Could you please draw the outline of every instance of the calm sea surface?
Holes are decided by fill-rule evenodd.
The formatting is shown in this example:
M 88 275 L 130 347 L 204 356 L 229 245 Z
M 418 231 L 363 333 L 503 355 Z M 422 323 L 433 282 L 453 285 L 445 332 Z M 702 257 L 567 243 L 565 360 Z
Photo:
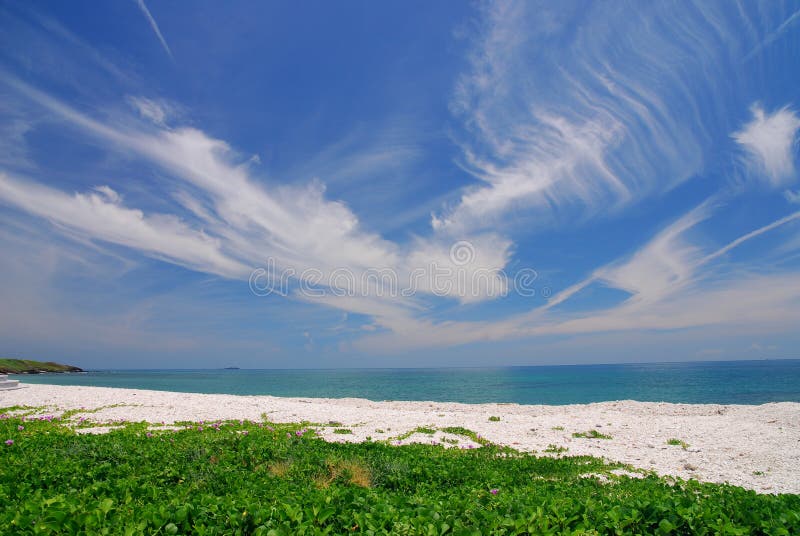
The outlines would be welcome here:
M 756 361 L 516 367 L 488 368 L 287 370 L 112 370 L 73 374 L 50 374 L 15 376 L 24 383 L 115 387 L 203 393 L 222 393 L 242 395 L 268 395 L 292 397 L 355 397 L 376 400 L 422 400 L 472 403 L 503 402 L 555 405 L 629 399 L 689 403 L 755 404 L 780 401 L 800 401 L 800 360 Z

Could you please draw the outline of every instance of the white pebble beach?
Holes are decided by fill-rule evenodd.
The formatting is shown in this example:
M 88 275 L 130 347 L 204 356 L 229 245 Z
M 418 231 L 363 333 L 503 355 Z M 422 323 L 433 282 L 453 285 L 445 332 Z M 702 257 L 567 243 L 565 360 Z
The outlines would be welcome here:
M 87 411 L 72 416 L 100 423 L 119 420 L 146 421 L 158 425 L 186 421 L 246 419 L 258 421 L 265 417 L 272 422 L 308 422 L 327 441 L 387 440 L 403 436 L 419 427 L 438 429 L 450 427 L 464 427 L 495 443 L 545 455 L 549 445 L 566 448 L 564 455 L 593 455 L 663 475 L 719 483 L 726 482 L 762 493 L 800 493 L 800 403 L 785 402 L 756 405 L 681 404 L 622 401 L 562 406 L 391 401 L 375 402 L 363 399 L 291 398 L 184 393 L 128 389 L 24 384 L 20 389 L 0 391 L 0 407 L 23 406 L 46 407 L 50 413 L 82 409 Z M 474 447 L 469 440 L 438 431 L 434 434 L 416 433 L 402 439 L 403 444 L 412 441 L 436 442 L 446 446 Z M 575 438 L 572 434 L 596 430 L 611 439 Z M 672 438 L 683 442 L 686 446 L 666 444 Z M 333 433 L 344 428 L 353 433 Z

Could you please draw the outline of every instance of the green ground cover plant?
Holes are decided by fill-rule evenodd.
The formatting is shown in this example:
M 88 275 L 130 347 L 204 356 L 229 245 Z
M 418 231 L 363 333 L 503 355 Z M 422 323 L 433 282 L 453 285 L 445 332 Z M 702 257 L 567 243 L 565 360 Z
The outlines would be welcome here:
M 762 495 L 734 486 L 668 480 L 652 476 L 636 480 L 609 472 L 621 466 L 590 457 L 537 457 L 488 444 L 472 450 L 419 444 L 398 447 L 379 442 L 354 444 L 326 443 L 301 425 L 244 422 L 188 423 L 178 431 L 151 430 L 146 423 L 130 423 L 105 435 L 80 435 L 56 417 L 43 418 L 0 415 L 0 526 L 3 534 L 179 534 L 213 535 L 376 534 L 473 535 L 490 534 L 800 534 L 800 495 Z
M 581 438 L 600 439 L 604 439 L 608 440 L 612 439 L 612 436 L 601 433 L 593 429 L 586 432 L 576 432 L 572 434 L 572 438 Z
M 567 447 L 560 446 L 553 444 L 548 444 L 548 445 L 544 450 L 544 452 L 549 453 L 560 454 L 564 453 L 568 451 Z
M 689 446 L 690 445 L 682 440 L 675 438 L 669 438 L 666 443 L 671 446 L 681 446 L 684 450 L 688 449 Z

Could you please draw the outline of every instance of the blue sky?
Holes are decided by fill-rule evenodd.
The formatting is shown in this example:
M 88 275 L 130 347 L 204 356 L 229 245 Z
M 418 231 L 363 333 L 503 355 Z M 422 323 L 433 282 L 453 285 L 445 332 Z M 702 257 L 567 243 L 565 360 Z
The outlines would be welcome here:
M 66 361 L 87 367 L 386 367 L 777 358 L 796 358 L 800 342 L 800 145 L 800 2 L 540 3 L 346 2 L 130 2 L 1 2 L 0 7 L 0 345 L 3 355 Z

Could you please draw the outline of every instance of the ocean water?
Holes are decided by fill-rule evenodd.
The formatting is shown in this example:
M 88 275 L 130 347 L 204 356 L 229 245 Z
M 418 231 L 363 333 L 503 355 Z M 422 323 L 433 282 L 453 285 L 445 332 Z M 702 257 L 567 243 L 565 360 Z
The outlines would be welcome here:
M 106 370 L 75 374 L 50 374 L 15 376 L 25 383 L 114 387 L 202 393 L 221 393 L 241 395 L 269 395 L 291 397 L 355 397 L 373 400 L 415 400 L 475 403 L 499 402 L 558 405 L 618 400 L 660 401 L 682 403 L 756 404 L 783 401 L 800 402 L 800 360 L 668 363 L 476 368 L 286 370 Z

